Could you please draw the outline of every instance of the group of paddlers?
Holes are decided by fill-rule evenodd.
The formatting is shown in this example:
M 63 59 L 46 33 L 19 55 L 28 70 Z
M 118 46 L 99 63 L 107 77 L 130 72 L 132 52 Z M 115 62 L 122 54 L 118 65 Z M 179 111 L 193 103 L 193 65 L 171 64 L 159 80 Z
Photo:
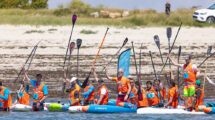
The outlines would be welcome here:
M 137 87 L 139 83 L 135 82 L 134 78 L 132 76 L 124 77 L 123 69 L 118 69 L 118 77 L 110 77 L 106 68 L 106 78 L 109 80 L 115 81 L 117 85 L 117 92 L 116 105 L 126 107 L 135 107 L 139 108 L 144 107 L 156 107 L 177 108 L 180 100 L 184 100 L 184 106 L 186 110 L 194 110 L 198 111 L 198 106 L 203 105 L 204 92 L 201 86 L 200 80 L 197 80 L 200 73 L 197 67 L 191 62 L 192 56 L 190 55 L 185 58 L 185 64 L 181 65 L 173 61 L 171 57 L 168 56 L 174 65 L 180 67 L 184 74 L 183 77 L 184 79 L 183 94 L 180 94 L 178 87 L 173 77 L 170 80 L 170 85 L 167 91 L 165 86 L 161 82 L 159 79 L 152 81 L 154 82 L 148 81 L 146 83 L 146 87 L 142 86 L 140 92 Z M 70 80 L 64 74 L 64 82 L 69 84 L 69 88 L 65 90 L 69 93 L 69 100 L 70 106 L 75 106 L 95 104 L 104 105 L 108 104 L 109 97 L 109 93 L 108 86 L 105 85 L 104 80 L 100 79 L 99 78 L 96 72 L 96 68 L 92 66 L 92 71 L 94 75 L 95 80 L 97 81 L 98 89 L 96 90 L 92 83 L 88 81 L 82 92 L 82 84 L 75 76 Z M 36 111 L 43 110 L 45 101 L 47 97 L 48 93 L 48 88 L 46 84 L 42 82 L 42 74 L 36 74 L 36 80 L 30 79 L 27 72 L 26 73 L 23 69 L 24 77 L 21 88 L 17 92 L 17 99 L 14 104 L 18 103 L 21 104 L 30 105 L 30 100 L 31 96 L 29 93 L 29 83 L 33 88 L 33 103 L 32 108 Z M 12 98 L 9 89 L 3 86 L 1 81 L 0 83 L 0 110 L 8 111 L 12 103 Z

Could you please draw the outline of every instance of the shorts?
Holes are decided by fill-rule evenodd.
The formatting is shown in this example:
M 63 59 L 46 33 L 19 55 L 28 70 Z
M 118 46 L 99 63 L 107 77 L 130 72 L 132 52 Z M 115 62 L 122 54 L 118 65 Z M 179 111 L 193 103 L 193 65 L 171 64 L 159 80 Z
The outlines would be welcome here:
M 33 102 L 33 106 L 31 107 L 33 107 L 33 111 L 43 111 L 44 109 L 44 102 L 41 102 L 39 106 L 40 107 L 38 107 L 36 102 Z
M 126 102 L 128 101 L 124 101 L 124 99 L 126 95 L 118 95 L 116 102 L 116 106 L 117 105 L 122 102 Z
M 185 97 L 190 97 L 195 95 L 195 85 L 185 85 L 184 88 L 183 92 Z

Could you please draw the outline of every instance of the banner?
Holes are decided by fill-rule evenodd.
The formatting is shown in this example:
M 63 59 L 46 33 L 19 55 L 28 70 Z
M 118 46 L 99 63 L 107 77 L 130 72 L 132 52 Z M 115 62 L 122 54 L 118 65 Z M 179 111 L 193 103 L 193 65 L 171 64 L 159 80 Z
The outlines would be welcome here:
M 124 76 L 127 77 L 129 76 L 129 72 L 130 62 L 131 49 L 130 48 L 126 50 L 121 53 L 118 58 L 118 65 L 117 72 L 119 69 L 123 69 L 124 71 Z

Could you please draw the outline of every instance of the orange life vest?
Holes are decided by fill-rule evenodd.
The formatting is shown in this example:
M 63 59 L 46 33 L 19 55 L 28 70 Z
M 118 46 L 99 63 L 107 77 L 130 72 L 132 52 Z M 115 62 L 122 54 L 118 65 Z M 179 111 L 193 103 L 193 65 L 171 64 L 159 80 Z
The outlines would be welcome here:
M 98 93 L 97 94 L 99 98 L 101 94 L 101 90 L 104 89 L 106 90 L 106 93 L 101 101 L 100 105 L 106 105 L 108 102 L 108 93 L 109 95 L 108 90 L 106 86 L 107 85 L 102 85 L 102 86 L 98 88 Z
M 168 105 L 171 106 L 174 108 L 177 108 L 178 104 L 178 90 L 177 86 L 173 87 L 168 90 L 168 102 L 172 96 L 172 102 Z
M 117 85 L 117 89 L 119 94 L 120 92 L 124 94 L 126 94 L 128 91 L 129 87 L 128 86 L 130 85 L 130 81 L 125 77 L 119 77 L 121 78 L 116 77 L 112 79 L 114 80 L 112 81 L 116 81 Z
M 37 102 L 38 102 L 44 97 L 43 88 L 45 84 L 43 83 L 41 83 L 41 84 L 33 89 L 34 93 L 34 94 L 38 95 L 38 99 L 35 99 L 32 101 Z
M 136 87 L 134 87 L 136 86 L 132 87 L 131 91 L 134 95 L 134 97 L 130 98 L 130 100 L 132 104 L 136 104 L 137 103 L 138 95 L 137 96 L 138 92 L 138 91 Z
M 9 108 L 12 104 L 12 98 L 10 94 L 8 96 L 8 100 L 6 100 L 0 99 L 0 103 L 2 104 L 2 108 L 4 109 Z M 1 92 L 0 90 L 0 95 L 4 96 L 4 91 L 7 89 L 4 87 L 3 86 Z
M 201 92 L 201 93 L 200 97 L 196 99 L 196 103 L 195 106 L 197 112 L 198 110 L 198 106 L 203 105 L 204 105 L 204 90 L 201 88 L 197 87 L 196 90 L 196 91 L 200 90 Z
M 187 72 L 188 76 L 188 78 L 184 78 L 184 81 L 187 82 L 195 83 L 196 81 L 196 71 L 193 71 L 192 64 L 191 63 L 187 65 L 185 64 L 183 67 L 183 69 Z
M 85 101 L 94 101 L 94 98 L 95 94 L 94 90 L 89 94 L 88 98 L 85 98 Z M 84 88 L 84 92 L 87 92 L 92 85 L 88 85 Z
M 137 106 L 138 108 L 143 107 L 147 107 L 148 105 L 148 100 L 146 96 L 146 90 L 145 92 L 144 88 L 142 88 L 142 97 L 143 99 L 142 100 L 138 100 L 138 93 L 136 97 L 137 97 Z
M 150 90 L 146 90 L 147 95 L 150 94 L 154 95 L 153 96 L 152 98 L 147 98 L 148 102 L 149 107 L 150 106 L 154 106 L 159 104 L 159 100 L 157 92 L 155 91 L 153 87 L 152 86 Z
M 71 105 L 74 106 L 80 106 L 81 97 L 80 94 L 80 89 L 76 87 L 75 89 L 70 92 L 69 96 L 70 102 L 71 100 Z M 79 98 L 76 98 L 75 94 L 78 93 L 79 94 Z M 75 104 L 72 104 L 75 102 L 73 101 L 79 101 Z
M 20 104 L 29 105 L 30 105 L 30 95 L 24 91 L 23 94 L 23 96 L 19 98 L 18 97 L 18 101 Z

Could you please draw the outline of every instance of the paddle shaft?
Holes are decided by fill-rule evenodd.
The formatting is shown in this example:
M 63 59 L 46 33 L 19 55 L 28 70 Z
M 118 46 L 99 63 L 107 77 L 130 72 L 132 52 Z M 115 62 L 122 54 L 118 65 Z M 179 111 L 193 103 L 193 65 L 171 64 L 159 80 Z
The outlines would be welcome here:
M 182 22 L 179 27 L 176 35 L 174 39 L 173 43 L 169 52 L 169 54 L 170 54 L 174 46 L 176 40 L 180 31 L 182 24 Z M 161 74 L 166 65 L 168 60 L 169 60 L 168 56 L 160 72 Z
M 68 64 L 66 72 L 66 79 L 68 76 L 68 70 L 70 67 L 70 59 L 71 61 L 72 52 L 74 49 L 75 48 L 71 49 L 70 50 L 68 62 Z
M 138 79 L 138 72 L 136 59 L 135 51 L 133 43 L 133 41 L 130 43 L 132 43 L 133 55 L 134 61 L 135 63 L 136 75 Z
M 152 56 L 151 51 L 149 51 L 150 56 L 152 64 L 152 65 L 154 72 L 154 73 L 156 80 L 158 80 L 155 68 Z
M 79 47 L 77 50 L 77 78 L 79 78 Z
M 142 54 L 142 50 L 141 52 L 142 47 L 142 43 L 141 46 L 139 56 L 139 70 L 138 83 L 139 83 L 138 86 L 138 100 L 143 100 L 141 88 L 142 83 L 141 85 L 141 63 L 142 59 L 141 61 L 142 57 L 141 58 Z
M 206 57 L 204 61 L 197 66 L 200 67 L 211 57 L 215 55 L 215 52 L 213 53 L 207 57 Z

